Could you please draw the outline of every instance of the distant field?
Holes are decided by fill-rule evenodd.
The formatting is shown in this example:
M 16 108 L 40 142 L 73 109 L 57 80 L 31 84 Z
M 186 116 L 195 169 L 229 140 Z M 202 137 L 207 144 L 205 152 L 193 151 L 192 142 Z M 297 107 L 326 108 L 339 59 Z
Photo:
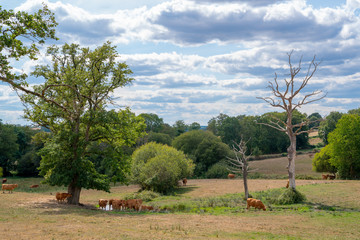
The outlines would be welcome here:
M 31 192 L 17 191 L 12 194 L 0 194 L 0 223 L 1 239 L 140 239 L 360 239 L 359 221 L 360 217 L 360 181 L 324 180 L 297 180 L 298 189 L 307 195 L 307 202 L 288 206 L 272 206 L 272 211 L 265 211 L 245 210 L 246 206 L 242 200 L 236 208 L 220 208 L 208 209 L 208 212 L 188 213 L 125 213 L 107 212 L 94 208 L 99 198 L 121 197 L 138 190 L 138 186 L 114 186 L 110 194 L 99 191 L 89 190 L 82 190 L 81 202 L 86 206 L 81 207 L 58 204 L 55 200 L 53 189 L 49 188 L 45 191 L 41 189 L 36 189 Z M 156 205 L 158 201 L 164 202 L 191 201 L 199 199 L 243 192 L 243 183 L 240 179 L 230 180 L 204 180 L 189 180 L 188 186 L 180 188 L 175 195 L 162 198 L 146 204 Z M 249 188 L 252 193 L 258 191 L 276 188 L 284 188 L 285 180 L 267 180 L 255 179 L 249 181 Z M 32 183 L 41 179 L 9 179 L 29 186 L 27 180 Z
M 286 169 L 288 162 L 287 157 L 278 157 L 280 158 L 275 158 L 253 161 L 249 162 L 250 169 L 254 172 L 266 175 L 271 175 L 279 177 L 283 177 L 286 178 L 288 174 Z M 298 155 L 295 162 L 296 170 L 296 175 L 301 176 L 309 176 L 315 178 L 321 178 L 321 173 L 319 173 L 312 171 L 312 160 L 314 156 L 314 153 L 304 154 Z

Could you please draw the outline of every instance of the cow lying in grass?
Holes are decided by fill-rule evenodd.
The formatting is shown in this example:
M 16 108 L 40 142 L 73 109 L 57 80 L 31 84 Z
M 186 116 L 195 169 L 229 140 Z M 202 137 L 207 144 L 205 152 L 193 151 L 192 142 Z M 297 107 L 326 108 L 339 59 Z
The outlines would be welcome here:
M 230 179 L 234 179 L 235 178 L 235 174 L 228 174 L 228 178 Z
M 60 202 L 64 202 L 65 200 L 66 199 L 72 196 L 71 194 L 67 193 L 63 193 L 57 192 L 56 194 L 56 198 L 58 203 Z
M 261 201 L 261 200 L 254 199 L 252 198 L 248 198 L 247 201 L 247 209 L 251 208 L 249 207 L 254 207 L 256 209 L 264 209 L 262 210 L 266 211 L 266 207 L 265 206 Z
M 9 191 L 9 193 L 13 193 L 12 192 L 17 186 L 18 188 L 18 184 L 2 184 L 2 190 L 4 194 L 6 189 L 7 190 Z

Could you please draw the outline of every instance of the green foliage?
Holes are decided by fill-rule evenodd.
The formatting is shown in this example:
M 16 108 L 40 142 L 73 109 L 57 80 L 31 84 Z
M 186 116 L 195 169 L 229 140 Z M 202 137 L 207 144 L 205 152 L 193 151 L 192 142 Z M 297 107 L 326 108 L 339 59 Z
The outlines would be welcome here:
M 150 132 L 146 138 L 147 138 L 147 142 L 154 142 L 162 144 L 165 144 L 171 146 L 172 139 L 168 134 L 162 133 Z
M 10 83 L 13 87 L 17 88 L 22 85 L 26 87 L 26 82 L 23 80 L 28 76 L 25 74 L 17 75 L 12 70 L 11 61 L 18 60 L 22 57 L 26 56 L 32 59 L 36 59 L 36 55 L 38 52 L 38 46 L 44 43 L 45 39 L 57 39 L 55 36 L 55 28 L 57 24 L 54 17 L 54 14 L 50 12 L 48 8 L 44 4 L 43 8 L 32 14 L 21 11 L 15 13 L 13 10 L 4 10 L 0 5 L 0 18 L 1 22 L 0 27 L 0 66 L 1 64 L 0 72 L 1 80 Z M 31 40 L 32 44 L 28 46 L 24 43 L 24 38 Z
M 161 118 L 157 115 L 153 113 L 143 113 L 138 116 L 142 117 L 144 119 L 146 126 L 146 132 L 160 132 L 163 124 L 164 124 L 163 119 Z
M 291 188 L 287 188 L 278 198 L 274 203 L 282 205 L 300 203 L 306 200 L 306 196 L 298 191 L 298 190 Z
M 141 191 L 136 193 L 129 194 L 124 197 L 125 200 L 130 199 L 141 199 L 146 202 L 148 202 L 154 200 L 154 199 L 163 196 L 160 193 L 152 191 L 146 190 Z
M 5 176 L 9 173 L 9 171 L 13 169 L 13 164 L 16 158 L 16 153 L 18 152 L 19 146 L 17 142 L 17 136 L 12 126 L 3 124 L 2 123 L 0 119 L 0 167 L 2 167 L 4 172 L 3 172 Z
M 178 136 L 184 133 L 188 130 L 188 127 L 183 120 L 177 120 L 173 126 L 173 127 L 175 131 L 175 135 Z
M 316 153 L 313 159 L 312 166 L 313 164 L 313 170 L 317 171 L 318 172 L 329 172 L 334 173 L 337 171 L 335 165 L 334 167 L 331 163 L 331 147 L 328 145 L 321 149 L 321 151 L 317 153 Z
M 205 177 L 209 179 L 213 178 L 217 178 L 224 179 L 228 177 L 229 171 L 225 163 L 219 162 L 220 163 L 215 163 L 215 164 L 211 166 L 205 174 Z
M 313 113 L 308 116 L 309 122 L 310 120 L 309 127 L 310 128 L 315 128 L 319 127 L 320 123 L 320 121 L 322 118 L 322 117 L 319 113 L 315 112 L 317 113 Z
M 329 134 L 329 148 L 331 148 L 331 164 L 335 166 L 338 170 L 338 173 L 341 178 L 360 178 L 360 116 L 355 114 L 344 114 L 338 122 L 334 131 Z
M 66 44 L 60 48 L 55 46 L 48 48 L 48 53 L 52 58 L 53 66 L 37 66 L 32 75 L 45 78 L 45 83 L 34 86 L 34 91 L 22 96 L 22 100 L 27 106 L 25 113 L 25 117 L 38 124 L 49 128 L 54 136 L 47 139 L 43 149 L 39 152 L 42 157 L 40 168 L 40 174 L 45 177 L 45 181 L 51 185 L 68 186 L 71 192 L 78 191 L 82 188 L 87 188 L 109 191 L 111 181 L 125 182 L 126 175 L 130 168 L 129 163 L 129 157 L 124 156 L 122 147 L 134 145 L 145 129 L 145 125 L 142 118 L 136 116 L 128 108 L 120 110 L 107 110 L 107 106 L 111 101 L 110 94 L 116 89 L 128 85 L 133 79 L 128 77 L 132 72 L 125 63 L 120 63 L 115 60 L 118 56 L 114 47 L 108 42 L 93 50 L 82 48 L 75 44 Z M 108 146 L 104 160 L 111 170 L 111 176 L 98 172 L 93 161 L 95 157 L 93 145 L 97 143 L 104 143 Z M 78 198 L 73 197 L 70 201 L 74 204 L 78 204 Z
M 185 154 L 169 146 L 151 142 L 141 147 L 134 152 L 132 156 L 133 161 L 131 170 L 134 182 L 140 184 L 143 189 L 150 190 L 162 193 L 167 193 L 174 189 L 178 185 L 178 181 L 182 178 L 192 176 L 194 165 L 191 159 L 186 158 Z
M 177 137 L 173 140 L 172 145 L 177 149 L 182 151 L 189 157 L 193 159 L 196 165 L 194 174 L 197 176 L 201 176 L 214 164 L 221 161 L 224 161 L 230 152 L 230 148 L 225 144 L 221 142 L 221 140 L 209 131 L 198 130 L 194 130 L 185 133 Z
M 4 176 L 3 175 L 3 169 L 4 168 L 0 167 L 0 177 Z
M 336 127 L 336 125 L 339 120 L 342 116 L 343 114 L 339 112 L 331 112 L 326 118 L 325 120 L 320 123 L 319 128 L 319 136 L 323 141 L 326 144 L 328 144 L 328 137 L 329 133 L 333 131 Z

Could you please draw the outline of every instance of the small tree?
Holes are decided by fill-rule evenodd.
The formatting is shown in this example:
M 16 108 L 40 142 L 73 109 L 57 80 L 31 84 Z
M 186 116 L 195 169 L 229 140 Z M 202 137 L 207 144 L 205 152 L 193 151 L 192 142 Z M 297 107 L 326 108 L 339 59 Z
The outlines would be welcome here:
M 250 156 L 251 155 L 247 156 L 246 153 L 247 149 L 246 144 L 248 143 L 242 140 L 238 143 L 235 143 L 235 145 L 233 145 L 233 150 L 235 158 L 232 158 L 228 157 L 228 166 L 229 164 L 228 170 L 234 173 L 242 173 L 244 183 L 245 199 L 247 199 L 249 195 L 247 180 L 248 170 L 249 169 L 248 164 L 248 160 Z
M 162 193 L 166 193 L 177 187 L 179 180 L 192 175 L 194 167 L 192 160 L 188 159 L 183 152 L 179 151 L 172 147 L 152 142 L 149 143 L 144 145 L 135 151 L 132 156 L 133 161 L 131 171 L 134 182 L 140 184 L 143 189 L 156 191 Z
M 269 82 L 268 88 L 271 90 L 273 97 L 257 97 L 268 103 L 273 107 L 280 108 L 286 112 L 288 120 L 284 121 L 274 116 L 272 120 L 268 123 L 259 123 L 271 127 L 287 134 L 290 141 L 290 145 L 287 149 L 288 155 L 288 167 L 287 165 L 290 187 L 294 189 L 296 188 L 295 179 L 295 170 L 296 148 L 296 136 L 304 133 L 308 133 L 312 129 L 304 130 L 303 127 L 309 125 L 310 120 L 306 120 L 296 124 L 293 124 L 293 114 L 295 110 L 305 105 L 319 100 L 325 97 L 327 95 L 325 94 L 321 96 L 322 91 L 315 91 L 301 96 L 300 93 L 306 86 L 316 71 L 318 66 L 321 63 L 315 62 L 315 55 L 310 63 L 306 73 L 300 82 L 300 86 L 296 87 L 295 77 L 298 75 L 301 70 L 302 59 L 300 59 L 298 67 L 293 67 L 291 60 L 292 51 L 288 55 L 288 61 L 290 73 L 290 80 L 284 79 L 285 85 L 283 91 L 277 80 L 277 74 L 275 73 L 274 83 Z

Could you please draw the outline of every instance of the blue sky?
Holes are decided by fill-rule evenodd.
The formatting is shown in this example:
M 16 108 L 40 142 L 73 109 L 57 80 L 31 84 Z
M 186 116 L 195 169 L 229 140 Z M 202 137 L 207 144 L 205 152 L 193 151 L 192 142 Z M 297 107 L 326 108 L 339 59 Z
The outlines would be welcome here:
M 119 106 L 128 106 L 136 113 L 156 113 L 167 123 L 172 124 L 177 120 L 183 120 L 187 123 L 197 122 L 204 126 L 212 118 L 222 113 L 232 116 L 243 114 L 248 115 L 257 115 L 276 110 L 255 97 L 271 95 L 267 88 L 268 81 L 273 81 L 275 71 L 281 81 L 289 74 L 287 53 L 294 49 L 292 59 L 295 64 L 303 55 L 303 69 L 307 68 L 308 63 L 316 54 L 316 59 L 321 62 L 318 70 L 302 94 L 318 90 L 327 91 L 327 98 L 305 106 L 299 110 L 308 114 L 315 112 L 325 115 L 332 111 L 345 111 L 360 107 L 360 0 L 313 0 L 309 1 L 301 0 L 286 1 L 260 0 L 237 1 L 233 0 L 139 0 L 135 1 L 121 0 L 0 0 L 1 6 L 7 9 L 23 10 L 30 12 L 40 8 L 43 1 L 53 11 L 58 22 L 57 36 L 61 39 L 55 44 L 76 43 L 93 48 L 109 40 L 117 47 L 120 61 L 125 61 L 133 71 L 134 83 L 129 87 L 114 91 Z M 5 84 L 0 84 L 0 119 L 7 123 L 28 124 L 22 117 L 23 107 L 16 94 Z M 48 64 L 44 51 L 37 62 L 22 61 L 15 63 L 16 70 L 30 73 L 36 64 Z M 28 79 L 34 83 L 42 80 Z

